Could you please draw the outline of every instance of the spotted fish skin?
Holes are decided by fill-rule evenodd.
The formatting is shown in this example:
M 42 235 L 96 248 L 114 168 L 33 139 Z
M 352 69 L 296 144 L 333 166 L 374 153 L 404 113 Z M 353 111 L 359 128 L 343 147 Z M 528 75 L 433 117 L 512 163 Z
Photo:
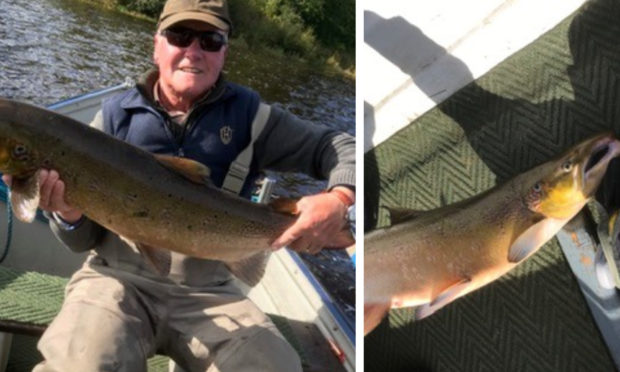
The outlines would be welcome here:
M 56 169 L 65 183 L 65 198 L 68 203 L 81 211 L 92 220 L 141 247 L 171 250 L 191 256 L 235 263 L 270 250 L 270 243 L 295 221 L 296 215 L 279 211 L 268 205 L 260 205 L 221 191 L 203 180 L 208 178 L 208 169 L 199 163 L 186 159 L 154 155 L 67 117 L 42 108 L 0 97 L 0 171 L 13 176 L 11 195 L 21 220 L 32 220 L 38 202 L 37 169 Z M 333 241 L 333 248 L 344 248 L 354 243 L 348 231 L 343 230 Z

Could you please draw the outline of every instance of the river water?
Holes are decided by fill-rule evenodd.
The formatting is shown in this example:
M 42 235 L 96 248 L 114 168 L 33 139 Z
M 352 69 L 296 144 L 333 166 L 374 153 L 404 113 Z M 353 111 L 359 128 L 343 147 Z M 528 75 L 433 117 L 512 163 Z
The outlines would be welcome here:
M 12 98 L 40 105 L 46 105 L 94 90 L 118 84 L 129 78 L 136 79 L 151 66 L 154 24 L 73 0 L 0 0 L 0 97 Z M 237 49 L 233 41 L 224 72 L 228 79 L 258 91 L 265 101 L 283 106 L 302 118 L 355 134 L 355 87 L 352 81 L 336 77 L 328 77 L 315 72 L 310 66 L 294 62 L 290 57 L 275 57 L 240 44 Z M 301 255 L 311 270 L 333 296 L 336 304 L 342 309 L 351 325 L 355 325 L 355 278 L 354 269 L 345 252 L 328 251 L 315 256 Z M 321 190 L 325 184 L 300 175 L 272 175 L 278 179 L 277 195 L 294 196 Z

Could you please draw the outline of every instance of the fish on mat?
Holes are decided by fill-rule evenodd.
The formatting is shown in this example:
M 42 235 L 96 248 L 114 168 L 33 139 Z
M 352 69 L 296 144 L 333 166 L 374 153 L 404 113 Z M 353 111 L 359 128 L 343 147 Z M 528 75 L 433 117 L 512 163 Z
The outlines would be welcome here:
M 458 298 L 493 281 L 533 254 L 575 216 L 595 193 L 611 160 L 620 154 L 620 143 L 610 134 L 602 134 L 587 140 L 571 148 L 561 155 L 475 197 L 441 208 L 424 212 L 401 209 L 389 209 L 393 226 L 369 232 L 365 237 L 364 274 L 364 334 L 368 333 L 378 325 L 390 309 L 417 306 L 415 319 L 423 319 Z
M 202 164 L 189 159 L 149 153 L 72 119 L 45 109 L 7 99 L 0 99 L 0 171 L 13 176 L 10 198 L 17 218 L 28 223 L 34 219 L 39 198 L 38 169 L 57 169 L 65 184 L 65 196 L 68 203 L 83 212 L 87 217 L 131 242 L 149 259 L 156 259 L 160 249 L 175 251 L 191 256 L 224 261 L 234 268 L 270 250 L 270 243 L 295 221 L 295 201 L 280 201 L 271 205 L 260 205 L 224 192 L 210 185 L 209 169 Z M 348 229 L 343 229 L 332 241 L 331 248 L 344 248 L 354 243 Z

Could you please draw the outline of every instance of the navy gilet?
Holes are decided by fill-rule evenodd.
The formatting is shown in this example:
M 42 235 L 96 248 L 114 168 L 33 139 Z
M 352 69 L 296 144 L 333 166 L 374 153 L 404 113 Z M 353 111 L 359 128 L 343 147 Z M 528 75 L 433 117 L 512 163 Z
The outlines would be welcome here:
M 166 124 L 167 116 L 158 111 L 135 87 L 126 92 L 114 96 L 103 102 L 102 108 L 104 131 L 119 139 L 153 153 L 180 156 L 195 160 L 209 167 L 211 171 L 211 178 L 216 187 L 221 187 L 231 163 L 249 143 L 251 138 L 251 124 L 257 111 L 260 100 L 259 96 L 255 91 L 227 82 L 223 95 L 213 102 L 201 105 L 191 113 L 185 135 L 180 141 L 176 140 L 168 125 L 177 125 L 173 123 Z M 254 183 L 258 172 L 252 165 L 241 194 L 245 197 L 249 197 L 254 187 Z

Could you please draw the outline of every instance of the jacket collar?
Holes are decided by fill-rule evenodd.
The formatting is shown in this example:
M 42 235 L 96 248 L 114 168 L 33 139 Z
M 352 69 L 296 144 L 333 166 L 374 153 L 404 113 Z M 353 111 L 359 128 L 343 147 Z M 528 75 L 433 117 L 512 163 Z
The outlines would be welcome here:
M 159 77 L 159 72 L 157 68 L 152 68 L 140 77 L 136 85 L 136 90 L 134 94 L 130 94 L 121 101 L 121 108 L 126 109 L 151 107 L 163 112 L 163 108 L 156 103 L 153 97 L 153 88 Z M 205 106 L 221 100 L 226 100 L 235 95 L 234 90 L 230 88 L 222 73 L 220 76 L 216 82 L 214 88 L 208 91 L 206 95 L 198 100 L 190 110 L 191 112 L 198 107 Z

